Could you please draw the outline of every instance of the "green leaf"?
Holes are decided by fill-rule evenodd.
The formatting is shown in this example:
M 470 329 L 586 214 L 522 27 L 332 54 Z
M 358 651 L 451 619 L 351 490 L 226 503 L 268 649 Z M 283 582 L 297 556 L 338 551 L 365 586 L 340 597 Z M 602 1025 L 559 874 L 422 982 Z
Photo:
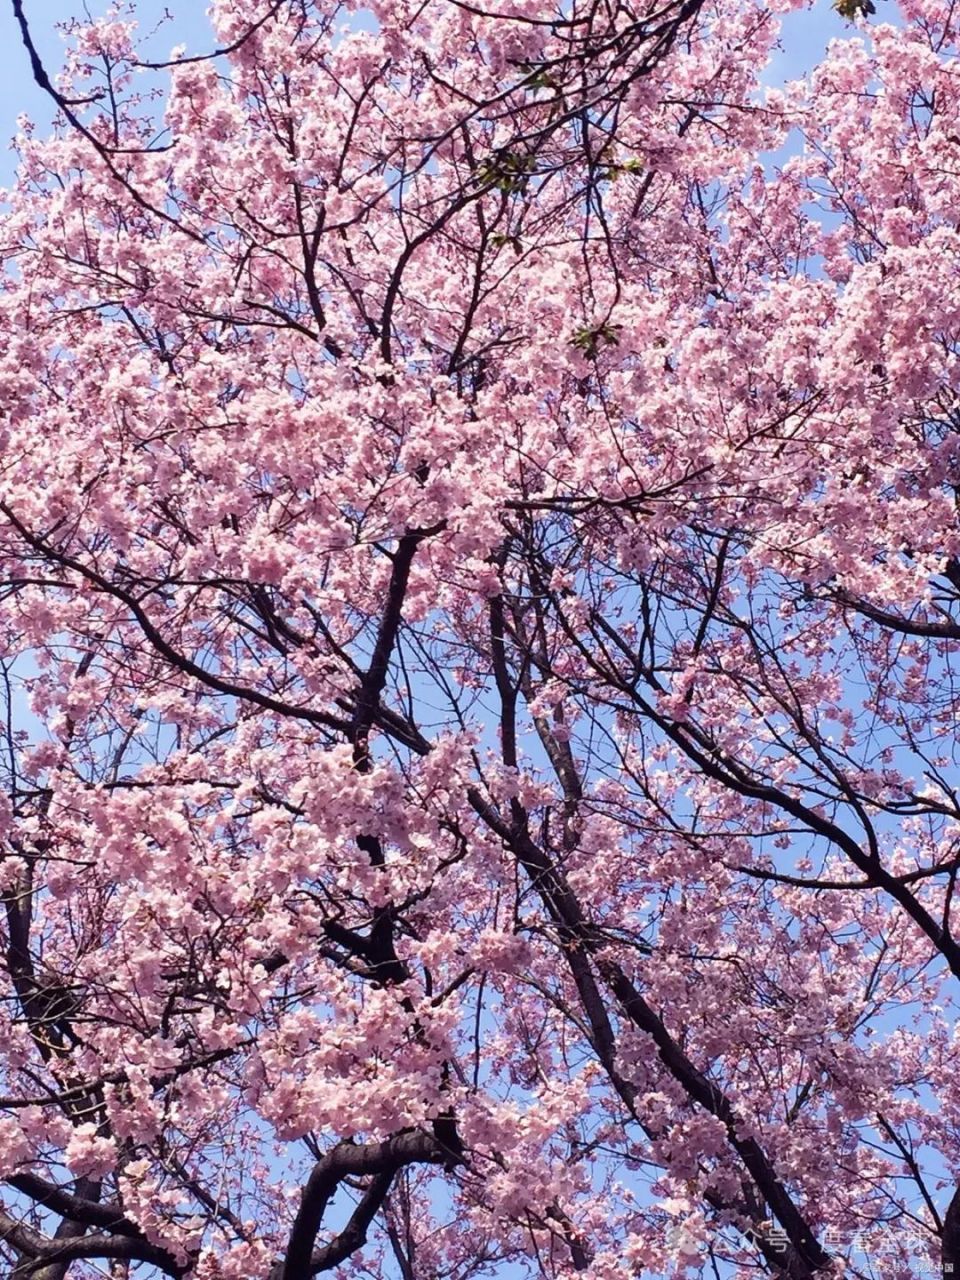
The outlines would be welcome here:
M 597 175 L 598 180 L 614 182 L 623 174 L 635 174 L 643 171 L 645 167 L 644 162 L 638 158 L 634 158 L 621 163 L 613 163 L 598 170 Z
M 521 87 L 532 90 L 547 88 L 555 89 L 559 87 L 557 79 L 548 70 L 546 64 L 540 64 L 528 61 L 522 61 L 519 65 L 526 76 Z
M 584 327 L 575 331 L 571 340 L 571 345 L 582 352 L 587 359 L 596 359 L 601 341 L 605 346 L 614 346 L 619 344 L 619 332 L 623 326 L 616 323 L 605 322 L 593 327 Z
M 859 16 L 867 16 L 875 14 L 876 10 L 873 0 L 834 0 L 833 7 L 840 16 L 849 21 L 853 21 Z
M 517 255 L 521 254 L 522 250 L 522 245 L 519 236 L 501 233 L 496 233 L 490 236 L 490 244 L 496 248 L 502 248 L 508 246 L 512 247 Z
M 535 156 L 509 151 L 502 151 L 480 162 L 475 169 L 476 180 L 482 185 L 488 185 L 508 194 L 524 189 L 536 167 Z

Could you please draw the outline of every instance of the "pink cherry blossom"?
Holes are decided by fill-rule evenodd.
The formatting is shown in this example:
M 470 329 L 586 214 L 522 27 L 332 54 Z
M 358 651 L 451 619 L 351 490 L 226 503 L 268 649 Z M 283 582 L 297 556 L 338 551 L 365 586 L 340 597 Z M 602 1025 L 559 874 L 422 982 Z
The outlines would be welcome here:
M 365 7 L 300 0 L 214 0 L 209 48 L 160 57 L 147 6 L 132 0 L 67 25 L 63 68 L 42 64 L 42 13 L 10 0 L 32 73 L 59 110 L 53 135 L 21 125 L 17 176 L 0 214 L 0 629 L 5 709 L 0 756 L 0 1252 L 15 1279 L 302 1280 L 322 1272 L 416 1280 L 774 1274 L 788 1280 L 960 1266 L 960 1097 L 956 1070 L 960 545 L 960 93 L 956 15 L 940 0 L 838 5 L 850 26 L 801 77 L 774 89 L 767 69 L 781 39 L 821 18 L 788 0 L 555 7 L 538 0 L 378 0 Z

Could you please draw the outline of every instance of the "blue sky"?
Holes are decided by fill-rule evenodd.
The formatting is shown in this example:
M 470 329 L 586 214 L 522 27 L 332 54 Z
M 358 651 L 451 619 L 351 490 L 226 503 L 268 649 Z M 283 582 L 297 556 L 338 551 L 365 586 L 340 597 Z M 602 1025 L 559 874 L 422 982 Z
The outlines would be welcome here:
M 852 25 L 839 17 L 828 0 L 816 0 L 811 7 L 785 14 L 781 20 L 781 49 L 775 56 L 768 70 L 768 79 L 771 84 L 777 84 L 800 77 L 820 60 L 830 40 L 856 34 Z M 894 21 L 895 9 L 881 0 L 876 20 Z

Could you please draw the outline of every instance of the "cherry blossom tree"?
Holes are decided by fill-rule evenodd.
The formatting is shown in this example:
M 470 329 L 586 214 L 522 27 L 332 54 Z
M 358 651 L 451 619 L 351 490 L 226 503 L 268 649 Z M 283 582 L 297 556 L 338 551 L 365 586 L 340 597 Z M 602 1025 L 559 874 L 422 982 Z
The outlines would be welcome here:
M 803 80 L 772 90 L 764 77 L 788 0 L 572 0 L 213 1 L 211 48 L 150 60 L 134 3 L 70 25 L 64 69 L 43 65 L 30 4 L 10 0 L 36 81 L 57 104 L 53 137 L 21 131 L 18 176 L 0 218 L 0 627 L 2 650 L 0 1246 L 14 1280 L 225 1280 L 550 1278 L 913 1276 L 960 1266 L 960 946 L 954 909 L 960 854 L 956 721 L 960 710 L 960 16 L 946 0 L 904 0 L 895 12 L 844 2 L 851 30 Z

